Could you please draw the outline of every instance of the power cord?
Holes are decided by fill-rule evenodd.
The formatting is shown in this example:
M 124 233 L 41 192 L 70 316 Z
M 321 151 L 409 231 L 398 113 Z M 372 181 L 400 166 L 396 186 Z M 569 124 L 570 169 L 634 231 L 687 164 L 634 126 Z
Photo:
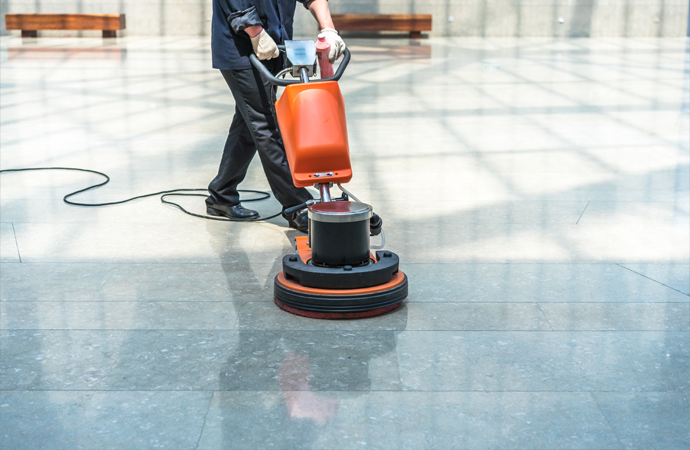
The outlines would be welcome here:
M 83 203 L 70 201 L 69 198 L 76 195 L 105 185 L 110 182 L 110 177 L 104 173 L 98 171 L 87 169 L 68 167 L 39 167 L 35 168 L 7 169 L 0 170 L 0 173 L 49 170 L 63 170 L 85 172 L 99 175 L 105 178 L 103 182 L 75 191 L 64 196 L 63 201 L 68 204 L 77 206 L 96 207 L 114 205 L 126 203 L 134 200 L 161 195 L 160 199 L 162 203 L 173 206 L 185 213 L 191 216 L 210 220 L 234 222 L 250 222 L 265 221 L 281 215 L 281 212 L 267 217 L 260 217 L 252 219 L 244 219 L 222 218 L 198 214 L 188 211 L 180 205 L 176 203 L 166 199 L 166 197 L 175 196 L 190 196 L 207 197 L 207 194 L 195 194 L 186 192 L 201 191 L 208 192 L 207 189 L 174 189 L 141 195 L 119 201 L 100 203 Z M 261 195 L 257 198 L 242 199 L 243 202 L 261 201 L 270 198 L 270 193 L 264 191 L 252 190 L 238 190 L 238 192 L 251 193 Z

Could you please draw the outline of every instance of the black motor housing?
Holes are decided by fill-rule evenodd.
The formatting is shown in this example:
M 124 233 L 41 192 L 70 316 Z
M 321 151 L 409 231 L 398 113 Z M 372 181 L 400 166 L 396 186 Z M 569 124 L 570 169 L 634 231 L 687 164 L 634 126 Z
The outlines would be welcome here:
M 371 206 L 363 203 L 344 201 L 334 201 L 317 203 L 310 206 L 308 211 L 309 223 L 309 241 L 312 254 L 312 263 L 317 266 L 328 267 L 361 266 L 370 263 L 369 237 L 370 233 L 370 220 L 372 213 Z
M 381 233 L 382 220 L 373 214 L 371 206 L 363 203 L 337 200 L 322 202 L 309 206 L 309 236 L 299 236 L 295 238 L 296 252 L 283 258 L 283 271 L 276 275 L 274 286 L 275 303 L 284 310 L 297 315 L 321 319 L 355 319 L 375 316 L 387 313 L 399 307 L 408 294 L 408 281 L 406 276 L 399 268 L 399 257 L 391 251 L 376 251 L 375 257 L 369 250 L 369 236 Z

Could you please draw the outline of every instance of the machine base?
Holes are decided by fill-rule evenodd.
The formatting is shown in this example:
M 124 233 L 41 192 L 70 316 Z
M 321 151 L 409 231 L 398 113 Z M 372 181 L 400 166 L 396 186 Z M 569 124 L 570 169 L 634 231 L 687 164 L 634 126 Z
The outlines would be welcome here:
M 275 277 L 274 288 L 275 303 L 282 309 L 291 313 L 308 317 L 324 319 L 350 319 L 376 316 L 393 310 L 399 307 L 408 294 L 408 281 L 406 276 L 402 271 L 398 271 L 393 276 L 390 282 L 377 286 L 354 289 L 327 289 L 306 287 L 301 285 L 294 280 L 287 279 L 282 271 Z
M 320 319 L 334 320 L 355 319 L 372 317 L 387 313 L 401 306 L 402 302 L 384 308 L 380 308 L 369 311 L 359 312 L 319 312 L 302 310 L 288 306 L 284 304 L 276 299 L 275 302 L 277 306 L 284 310 L 293 314 L 311 318 Z

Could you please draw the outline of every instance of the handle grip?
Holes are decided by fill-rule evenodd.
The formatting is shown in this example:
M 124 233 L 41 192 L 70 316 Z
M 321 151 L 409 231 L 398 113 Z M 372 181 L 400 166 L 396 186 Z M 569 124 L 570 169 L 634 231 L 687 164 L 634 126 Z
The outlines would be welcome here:
M 249 56 L 251 64 L 272 84 L 279 86 L 288 86 L 288 85 L 301 83 L 301 80 L 296 79 L 292 80 L 280 79 L 274 76 L 262 63 L 256 56 L 255 54 L 250 54 Z M 319 81 L 338 81 L 342 76 L 351 58 L 350 50 L 346 48 L 343 55 L 343 59 L 334 75 L 329 78 L 316 80 Z M 285 49 L 282 45 L 277 47 L 280 49 Z
M 308 206 L 309 204 L 309 202 L 305 202 L 285 209 L 284 212 L 286 214 L 291 214 Z

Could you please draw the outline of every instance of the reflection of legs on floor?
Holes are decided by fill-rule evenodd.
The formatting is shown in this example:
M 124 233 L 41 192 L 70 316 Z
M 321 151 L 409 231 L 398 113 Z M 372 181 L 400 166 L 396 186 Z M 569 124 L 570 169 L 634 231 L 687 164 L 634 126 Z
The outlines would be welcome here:
M 295 418 L 310 418 L 321 424 L 337 415 L 338 401 L 316 394 L 310 390 L 309 385 L 310 373 L 308 356 L 297 354 L 289 351 L 280 366 L 278 378 L 279 384 L 282 390 L 289 416 Z

